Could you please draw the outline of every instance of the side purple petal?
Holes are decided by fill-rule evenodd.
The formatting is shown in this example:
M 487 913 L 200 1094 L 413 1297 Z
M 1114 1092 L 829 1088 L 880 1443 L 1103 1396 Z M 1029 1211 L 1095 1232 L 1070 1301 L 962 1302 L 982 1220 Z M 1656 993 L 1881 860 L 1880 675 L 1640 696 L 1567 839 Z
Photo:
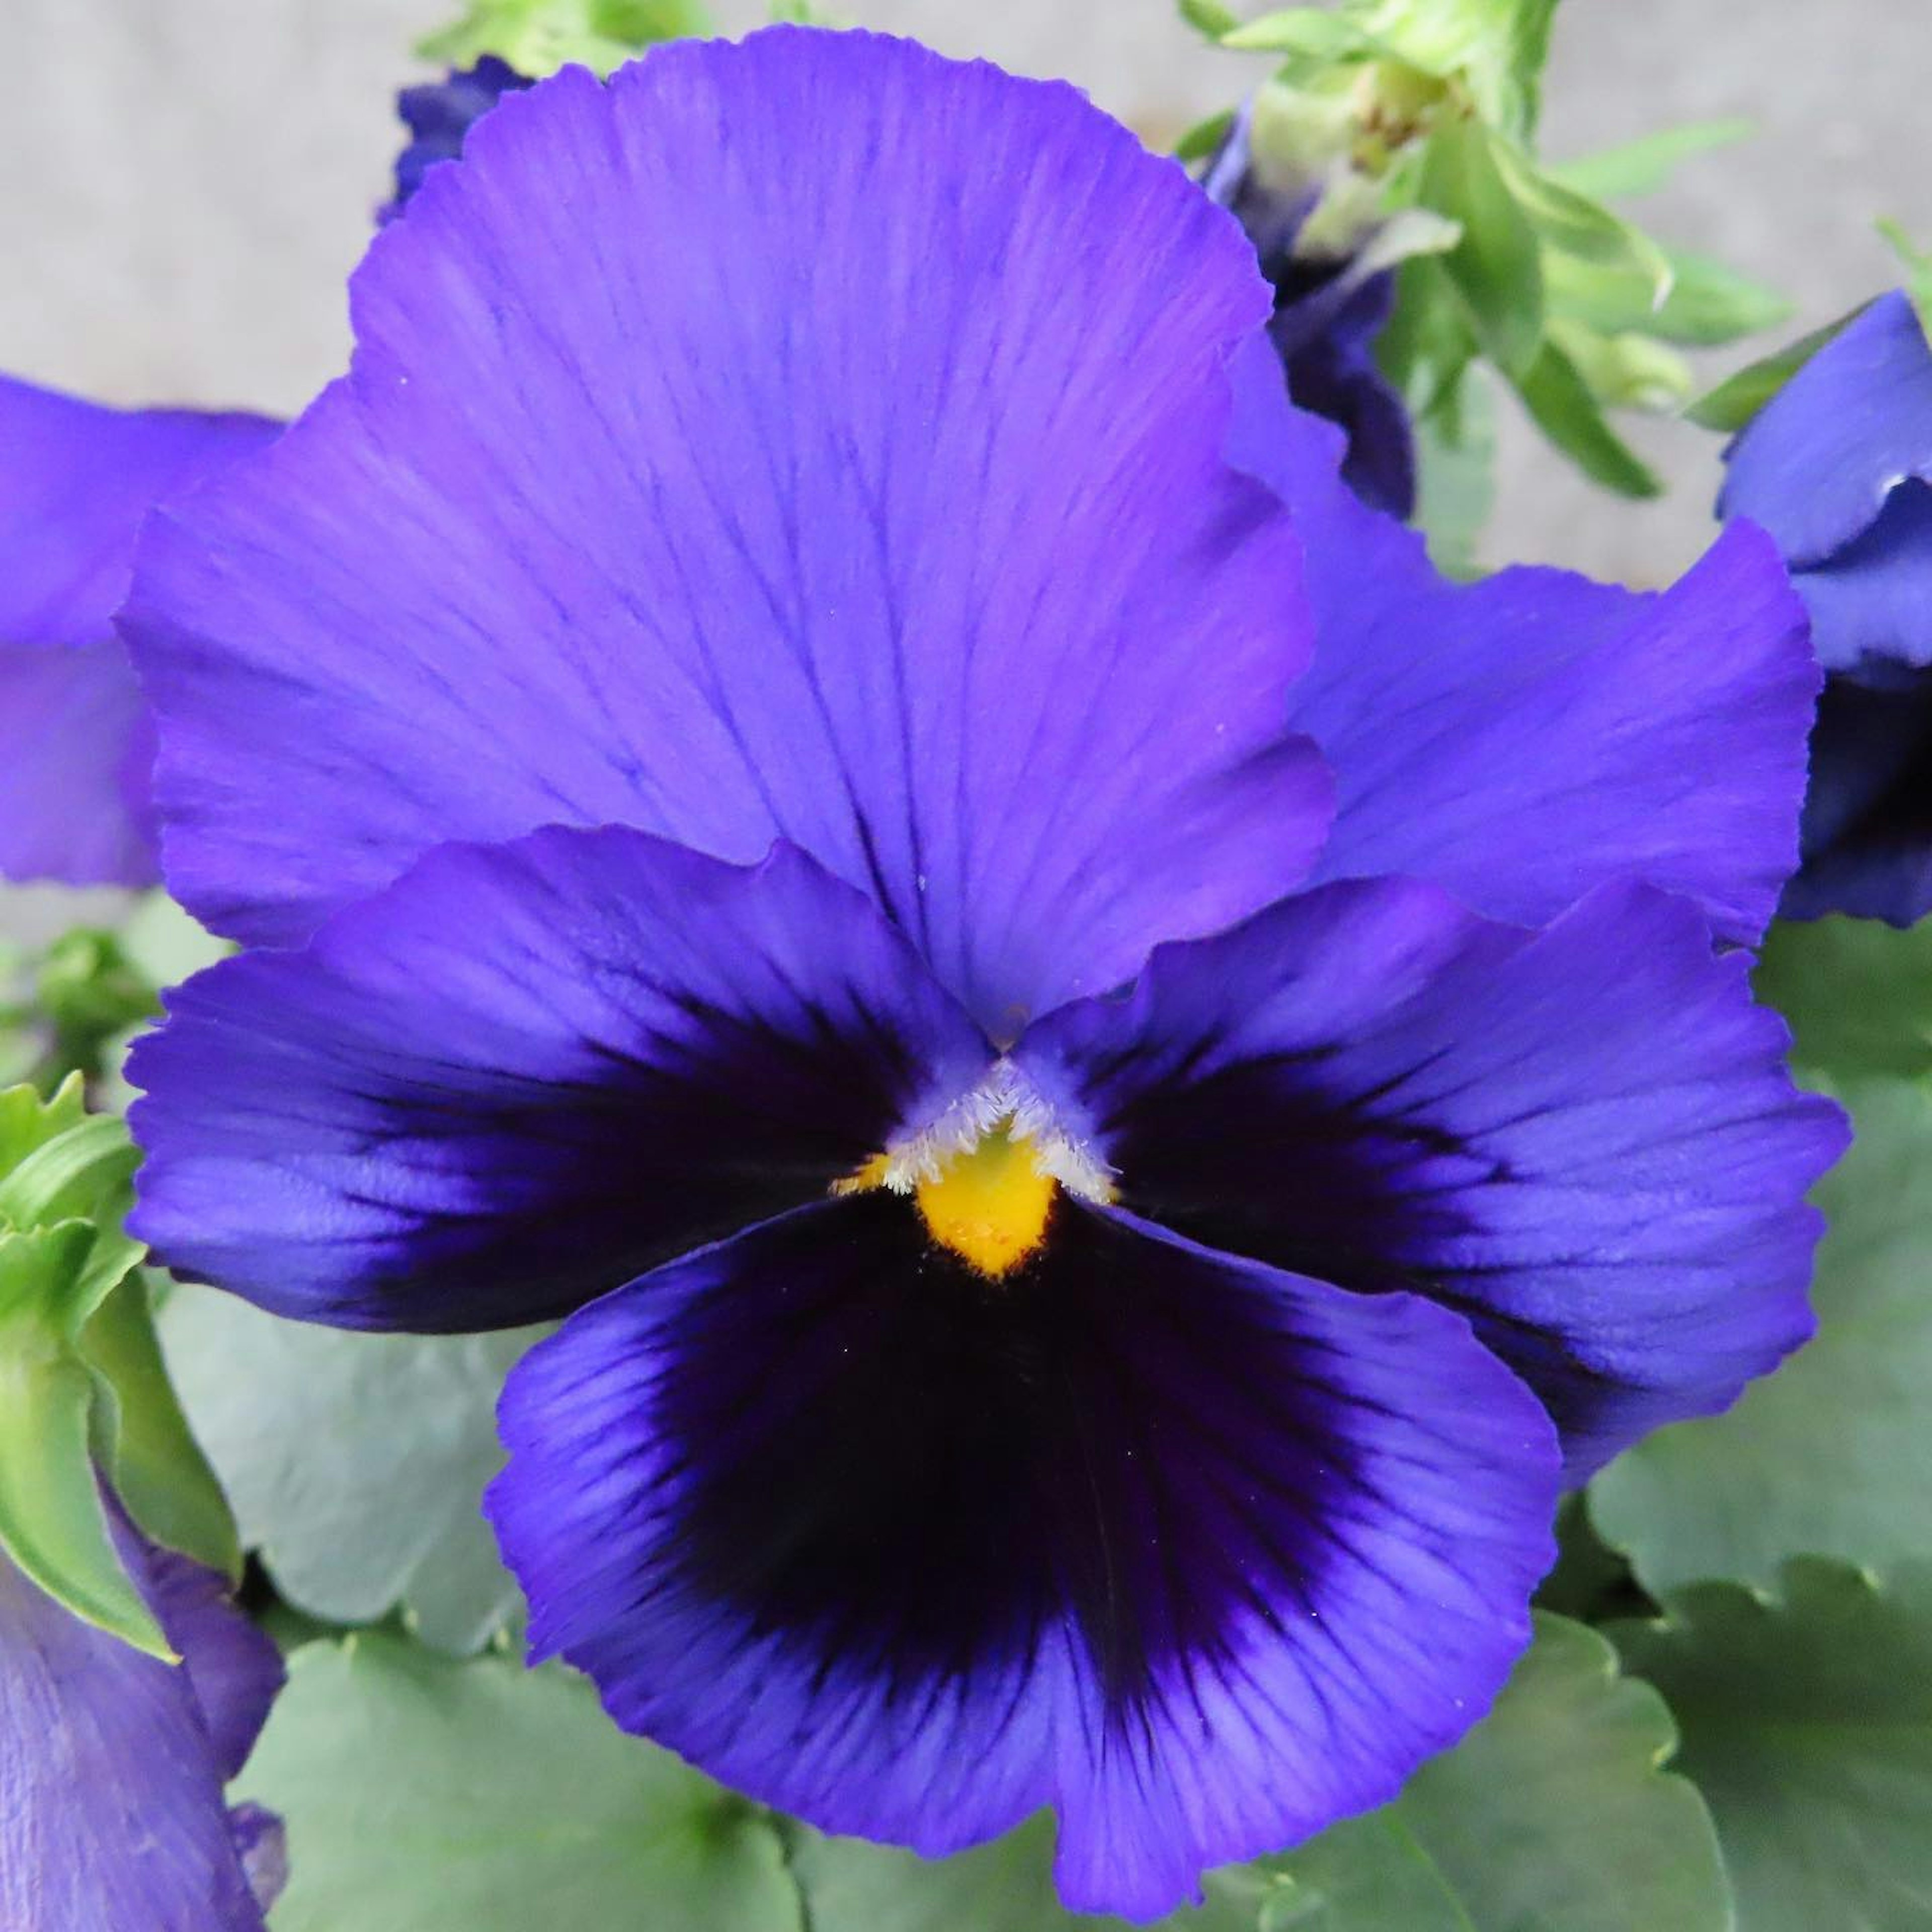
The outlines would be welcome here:
M 126 412 L 104 407 L 0 376 L 0 878 L 142 886 L 158 878 L 148 800 L 152 751 L 140 694 L 110 620 L 127 590 L 137 529 L 154 502 L 274 436 L 279 425 L 253 416 L 164 410 Z
M 685 1249 L 825 1194 L 902 1131 L 916 1131 L 978 1082 L 993 1058 L 986 1040 L 866 897 L 789 847 L 746 868 L 617 828 L 545 830 L 502 847 L 440 848 L 389 890 L 338 915 L 304 951 L 249 954 L 220 963 L 170 994 L 166 1025 L 136 1045 L 128 1077 L 148 1091 L 130 1116 L 146 1156 L 132 1226 L 168 1264 L 289 1316 L 355 1327 L 458 1331 L 524 1323 L 562 1313 Z
M 944 1853 L 992 1836 L 1049 1802 L 1060 1814 L 1058 1880 L 1070 1906 L 1152 1917 L 1196 1894 L 1204 1867 L 1282 1847 L 1394 1794 L 1412 1768 L 1480 1717 L 1527 1637 L 1527 1594 L 1548 1561 L 1558 1459 L 1539 1406 L 1452 1315 L 1406 1296 L 1370 1300 L 1195 1246 L 1119 1214 L 1067 1205 L 1028 1271 L 994 1285 L 929 1247 L 910 1204 L 880 1193 L 804 1210 L 670 1265 L 580 1312 L 512 1372 L 500 1413 L 512 1460 L 486 1505 L 532 1602 L 533 1645 L 588 1670 L 620 1724 L 660 1740 L 741 1790 L 824 1826 Z
M 543 823 L 626 824 L 739 861 L 785 836 L 878 900 L 986 1027 L 1010 1038 L 1028 1013 L 1126 978 L 1160 938 L 1218 928 L 1304 876 L 1327 822 L 1328 780 L 1309 748 L 1284 738 L 1286 692 L 1309 648 L 1294 535 L 1273 496 L 1222 462 L 1230 350 L 1265 323 L 1268 296 L 1242 238 L 1181 174 L 1076 94 L 867 34 L 775 27 L 742 42 L 668 44 L 599 84 L 572 70 L 501 103 L 375 244 L 352 291 L 359 346 L 352 371 L 261 461 L 154 526 L 127 628 L 160 718 L 159 780 L 172 888 L 218 930 L 286 943 L 445 839 L 511 838 Z
M 1400 873 L 1436 880 L 1491 916 L 1538 923 L 1610 880 L 1642 880 L 1694 898 L 1724 938 L 1754 944 L 1796 862 L 1808 729 L 1820 680 L 1800 606 L 1771 544 L 1759 532 L 1733 529 L 1679 584 L 1662 595 L 1637 595 L 1553 569 L 1512 568 L 1474 585 L 1451 584 L 1435 572 L 1417 536 L 1366 508 L 1337 480 L 1334 432 L 1288 408 L 1276 368 L 1249 353 L 1238 369 L 1243 398 L 1230 454 L 1282 494 L 1303 536 L 1318 628 L 1316 660 L 1292 698 L 1291 722 L 1316 739 L 1336 775 L 1337 819 L 1316 876 L 1327 880 Z
M 280 1675 L 272 1646 L 244 1622 L 212 1574 L 150 1550 L 122 1531 L 123 1550 L 183 1663 L 170 1666 L 81 1622 L 0 1558 L 0 1925 L 30 1932 L 263 1932 L 266 1884 L 258 1898 L 244 1857 L 248 1840 L 262 1836 L 267 1821 L 231 1818 L 223 1798 L 223 1783 L 244 1754 Z
M 1895 486 L 1906 478 L 1932 484 L 1932 352 L 1916 310 L 1907 295 L 1894 290 L 1879 298 L 1815 355 L 1744 428 L 1726 454 L 1726 478 L 1718 505 L 1721 518 L 1748 518 L 1768 531 L 1795 569 L 1822 562 L 1870 526 Z
M 1217 939 L 1160 950 L 1131 1000 L 1081 1002 L 1039 1023 L 1015 1056 L 1037 1088 L 1114 1168 L 1125 1205 L 1205 1242 L 1368 1294 L 1400 1290 L 1432 1296 L 1470 1316 L 1479 1336 L 1539 1393 L 1562 1429 L 1573 1480 L 1659 1424 L 1720 1408 L 1808 1336 L 1810 1257 L 1822 1225 L 1805 1193 L 1846 1144 L 1844 1118 L 1828 1102 L 1797 1093 L 1781 1064 L 1788 1036 L 1777 1016 L 1751 1004 L 1744 955 L 1713 957 L 1707 926 L 1691 904 L 1642 888 L 1606 888 L 1540 933 L 1484 922 L 1435 887 L 1384 880 L 1332 887 L 1293 899 Z

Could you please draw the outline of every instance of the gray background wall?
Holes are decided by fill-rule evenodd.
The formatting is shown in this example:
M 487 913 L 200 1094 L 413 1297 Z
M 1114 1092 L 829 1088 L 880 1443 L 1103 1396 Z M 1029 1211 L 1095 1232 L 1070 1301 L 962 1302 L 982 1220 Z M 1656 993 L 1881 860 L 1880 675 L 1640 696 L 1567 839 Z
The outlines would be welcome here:
M 220 402 L 292 411 L 340 367 L 346 351 L 341 284 L 360 250 L 397 142 L 390 96 L 414 71 L 405 49 L 454 10 L 454 0 L 0 0 L 0 367 L 110 400 Z M 1882 286 L 1890 270 L 1870 218 L 1892 213 L 1932 244 L 1932 11 L 1926 0 L 1566 0 L 1559 14 L 1544 128 L 1551 154 L 1578 152 L 1672 122 L 1744 113 L 1757 122 L 1757 139 L 1698 161 L 1644 212 L 1653 227 L 1682 243 L 1716 250 L 1792 294 L 1808 326 Z M 1035 74 L 1066 75 L 1149 134 L 1168 136 L 1263 74 L 1266 63 L 1203 49 L 1164 0 L 843 0 L 860 20 Z M 1514 422 L 1508 425 L 1493 557 L 1560 560 L 1636 580 L 1656 580 L 1699 548 L 1716 469 L 1710 438 L 1678 424 L 1639 423 L 1636 437 L 1676 482 L 1666 503 L 1632 509 L 1571 478 Z M 732 28 L 763 16 L 757 0 L 725 0 L 714 10 Z

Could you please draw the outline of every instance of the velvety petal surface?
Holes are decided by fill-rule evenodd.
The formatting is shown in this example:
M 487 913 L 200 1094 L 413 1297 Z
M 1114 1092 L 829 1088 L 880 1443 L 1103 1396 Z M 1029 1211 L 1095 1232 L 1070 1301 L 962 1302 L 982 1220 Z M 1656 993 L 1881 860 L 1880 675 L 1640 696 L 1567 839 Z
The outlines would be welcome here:
M 1909 477 L 1932 483 L 1932 351 L 1910 298 L 1894 290 L 1879 298 L 1820 350 L 1749 423 L 1727 452 L 1727 475 L 1718 505 L 1720 517 L 1747 517 L 1770 532 L 1795 568 L 1819 563 L 1868 529 L 1897 484 Z
M 169 1264 L 286 1314 L 352 1327 L 464 1331 L 557 1315 L 683 1249 L 812 1198 L 972 1087 L 992 1058 L 982 1037 L 866 898 L 791 848 L 740 868 L 622 828 L 546 830 L 503 846 L 441 848 L 388 890 L 337 916 L 303 951 L 250 954 L 224 962 L 170 995 L 168 1022 L 135 1048 L 129 1078 L 148 1091 L 130 1117 L 146 1154 L 133 1225 Z
M 377 242 L 354 282 L 355 365 L 263 461 L 154 530 L 128 627 L 161 722 L 159 781 L 172 887 L 219 930 L 286 942 L 442 839 L 512 836 L 540 823 L 626 824 L 744 861 L 783 835 L 876 897 L 985 1024 L 1009 1036 L 1028 1012 L 1126 978 L 1160 937 L 1213 929 L 1273 898 L 1304 873 L 1327 818 L 1327 778 L 1309 748 L 1282 738 L 1286 692 L 1308 648 L 1294 536 L 1273 496 L 1222 464 L 1230 349 L 1266 320 L 1268 297 L 1240 233 L 1183 176 L 1076 94 L 867 34 L 778 28 L 745 40 L 666 45 L 601 85 L 574 70 L 501 102 Z
M 262 1932 L 263 1921 L 222 1794 L 223 1783 L 251 1742 L 261 1717 L 280 1675 L 272 1646 L 243 1621 L 210 1572 L 190 1580 L 171 1568 L 178 1560 L 131 1546 L 136 1573 L 184 1664 L 170 1666 L 78 1620 L 0 1556 L 0 1924 L 24 1932 Z M 260 1828 L 243 1820 L 242 1838 Z
M 1526 1593 L 1547 1562 L 1558 1457 L 1539 1406 L 1453 1316 L 1408 1296 L 1370 1299 L 1193 1246 L 1118 1213 L 1063 1204 L 1043 1252 L 1021 1274 L 992 1282 L 928 1244 L 911 1204 L 881 1192 L 811 1207 L 670 1265 L 579 1312 L 512 1372 L 500 1414 L 512 1460 L 486 1504 L 532 1603 L 532 1642 L 589 1671 L 614 1716 L 746 1792 L 826 1827 L 944 1853 L 992 1835 L 1048 1803 L 1060 1816 L 1058 1878 L 1070 1905 L 1151 1917 L 1196 1889 L 1203 1867 L 1279 1846 L 1392 1794 L 1411 1768 L 1479 1717 L 1526 1638 Z
M 156 500 L 273 437 L 279 425 L 255 416 L 188 410 L 113 410 L 0 376 L 0 878 L 87 884 L 150 885 L 158 878 L 147 801 L 152 748 L 135 679 L 110 620 L 126 590 L 139 524 Z
M 1809 1334 L 1806 1292 L 1820 1219 L 1803 1197 L 1846 1138 L 1838 1109 L 1794 1090 L 1780 1064 L 1788 1036 L 1777 1017 L 1750 1002 L 1744 955 L 1713 957 L 1708 928 L 1694 906 L 1644 888 L 1606 888 L 1541 933 L 1484 922 L 1432 886 L 1386 880 L 1334 886 L 1287 902 L 1223 937 L 1158 950 L 1130 999 L 1082 1002 L 1045 1019 L 1021 1042 L 1016 1060 L 1073 1132 L 1087 1133 L 1114 1171 L 1123 1204 L 1204 1241 L 1367 1293 L 1411 1289 L 1467 1313 L 1480 1337 L 1536 1389 L 1560 1425 L 1574 1479 L 1660 1423 L 1722 1408 Z
M 1723 937 L 1748 944 L 1759 937 L 1797 860 L 1797 817 L 1805 778 L 1805 739 L 1820 681 L 1800 607 L 1769 542 L 1746 528 L 1729 530 L 1684 579 L 1664 594 L 1636 594 L 1550 568 L 1510 568 L 1475 584 L 1455 585 L 1435 572 L 1418 536 L 1365 507 L 1336 479 L 1337 439 L 1327 426 L 1289 410 L 1271 358 L 1244 352 L 1232 456 L 1282 493 L 1304 539 L 1318 639 L 1312 668 L 1294 689 L 1290 718 L 1318 741 L 1338 782 L 1336 822 L 1316 875 L 1324 880 L 1402 873 L 1437 880 L 1492 917 L 1540 922 L 1606 881 L 1640 879 L 1697 899 Z

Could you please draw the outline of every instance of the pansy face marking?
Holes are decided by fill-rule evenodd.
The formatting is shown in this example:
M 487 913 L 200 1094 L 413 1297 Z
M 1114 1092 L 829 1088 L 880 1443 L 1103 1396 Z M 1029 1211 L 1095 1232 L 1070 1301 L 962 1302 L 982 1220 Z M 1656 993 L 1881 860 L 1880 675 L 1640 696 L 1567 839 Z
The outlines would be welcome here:
M 141 1234 L 166 1263 L 306 1320 L 451 1331 L 561 1318 L 508 1379 L 499 1412 L 509 1458 L 486 1507 L 530 1601 L 532 1648 L 584 1670 L 617 1721 L 814 1826 L 946 1853 L 1055 1810 L 1059 1886 L 1076 1908 L 1156 1917 L 1217 1864 L 1277 1850 L 1388 1797 L 1484 1712 L 1525 1644 L 1558 1492 L 1657 1424 L 1720 1407 L 1803 1338 L 1814 1216 L 1803 1199 L 1842 1129 L 1784 1076 L 1781 1026 L 1750 1004 L 1747 961 L 1791 863 L 1816 670 L 1774 556 L 1742 530 L 1674 590 L 1646 598 L 1538 571 L 1455 587 L 1337 480 L 1337 436 L 1290 408 L 1252 250 L 1228 214 L 1078 95 L 864 34 L 786 30 L 662 49 L 602 85 L 573 70 L 504 99 L 387 227 L 356 279 L 355 364 L 270 452 L 150 523 L 124 626 L 155 710 L 170 888 L 248 950 L 189 982 L 134 1057 Z
M 1047 1238 L 1060 1190 L 1100 1206 L 1116 1198 L 1111 1173 L 1090 1149 L 1076 1142 L 1054 1123 L 1049 1109 L 1010 1062 L 1002 1060 L 976 1090 L 947 1109 L 935 1124 L 867 1161 L 856 1173 L 834 1182 L 830 1192 L 837 1197 L 882 1188 L 910 1198 L 933 1240 L 990 1280 L 1004 1277 L 1036 1256 Z

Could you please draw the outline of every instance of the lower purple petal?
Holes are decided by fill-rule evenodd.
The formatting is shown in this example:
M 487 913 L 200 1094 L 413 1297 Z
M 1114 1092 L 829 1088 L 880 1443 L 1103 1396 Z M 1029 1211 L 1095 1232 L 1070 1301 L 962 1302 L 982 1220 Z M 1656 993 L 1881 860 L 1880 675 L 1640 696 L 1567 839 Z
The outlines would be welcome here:
M 1454 1316 L 1408 1297 L 1366 1299 L 1184 1243 L 1118 1214 L 1061 1204 L 1040 1258 L 996 1284 L 929 1247 L 911 1204 L 880 1192 L 807 1208 L 666 1267 L 578 1312 L 513 1371 L 500 1412 L 512 1460 L 486 1505 L 532 1603 L 532 1643 L 588 1671 L 615 1717 L 739 1787 L 824 1827 L 944 1853 L 992 1836 L 1048 1802 L 1060 1813 L 1060 1884 L 1070 1905 L 1153 1916 L 1196 1891 L 1204 1866 L 1277 1848 L 1393 1794 L 1410 1768 L 1478 1718 L 1527 1636 L 1526 1595 L 1548 1560 L 1558 1458 L 1539 1406 Z

